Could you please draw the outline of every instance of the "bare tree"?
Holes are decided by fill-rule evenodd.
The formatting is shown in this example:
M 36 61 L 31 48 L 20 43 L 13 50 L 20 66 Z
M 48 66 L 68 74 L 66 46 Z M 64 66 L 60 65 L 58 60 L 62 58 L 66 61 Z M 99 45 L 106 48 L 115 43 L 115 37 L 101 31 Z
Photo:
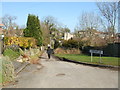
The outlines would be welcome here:
M 100 28 L 102 21 L 100 17 L 93 12 L 87 13 L 89 12 L 83 12 L 81 16 L 79 18 L 79 22 L 77 23 L 79 23 L 77 27 L 80 27 L 80 30 L 95 29 L 100 29 Z
M 118 13 L 117 15 L 118 11 L 118 2 L 100 2 L 102 3 L 97 3 L 98 8 L 103 17 L 107 20 L 108 23 L 107 24 L 108 32 L 114 35 L 117 21 L 117 19 Z
M 118 32 L 120 32 L 120 0 L 118 3 Z
M 100 27 L 102 26 L 101 23 L 102 25 L 102 20 L 98 15 L 93 12 L 83 12 L 82 15 L 77 19 L 79 19 L 78 24 L 75 29 L 75 35 L 78 37 L 83 38 L 84 37 L 93 38 L 94 35 L 95 37 L 95 32 L 99 31 L 97 30 L 102 30 L 100 29 L 104 27 Z
M 47 46 L 50 42 L 50 32 L 46 24 L 43 23 L 45 22 L 41 22 L 40 25 L 41 25 L 41 29 L 43 36 L 43 45 Z
M 17 18 L 14 16 L 6 15 L 2 18 L 2 22 L 5 26 L 5 29 L 10 30 L 14 28 L 15 27 L 16 27 L 15 21 L 14 23 L 13 21 Z
M 48 16 L 44 17 L 43 23 L 44 22 L 46 26 L 47 24 L 48 29 L 51 30 L 54 26 L 54 28 L 58 26 L 57 25 L 58 23 L 56 18 L 52 16 Z

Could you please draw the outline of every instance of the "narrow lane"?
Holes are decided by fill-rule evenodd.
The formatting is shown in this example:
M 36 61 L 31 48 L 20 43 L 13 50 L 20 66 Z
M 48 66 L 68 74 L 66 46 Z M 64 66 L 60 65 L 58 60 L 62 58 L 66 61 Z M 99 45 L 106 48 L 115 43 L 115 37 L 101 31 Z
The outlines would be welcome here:
M 86 66 L 78 64 L 71 63 L 60 61 L 55 60 L 57 59 L 52 58 L 49 60 L 48 61 L 46 53 L 44 53 L 40 61 L 43 65 L 44 67 L 42 69 L 38 70 L 39 66 L 33 65 L 31 65 L 29 66 L 20 73 L 17 78 L 18 82 L 17 82 L 13 85 L 6 86 L 6 87 L 21 88 L 118 88 L 118 71 L 115 71 L 107 69 L 102 69 L 95 67 Z

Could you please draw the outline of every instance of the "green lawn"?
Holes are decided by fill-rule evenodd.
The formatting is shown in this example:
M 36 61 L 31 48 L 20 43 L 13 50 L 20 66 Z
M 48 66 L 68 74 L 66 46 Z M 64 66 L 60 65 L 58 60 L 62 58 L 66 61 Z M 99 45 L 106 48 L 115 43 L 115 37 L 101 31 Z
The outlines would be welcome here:
M 114 57 L 101 57 L 102 63 L 99 63 L 99 56 L 93 56 L 93 61 L 91 62 L 91 56 L 89 56 L 81 54 L 57 54 L 54 56 L 62 57 L 72 60 L 83 62 L 91 63 L 97 64 L 108 65 L 118 66 L 118 59 L 120 59 L 120 58 Z

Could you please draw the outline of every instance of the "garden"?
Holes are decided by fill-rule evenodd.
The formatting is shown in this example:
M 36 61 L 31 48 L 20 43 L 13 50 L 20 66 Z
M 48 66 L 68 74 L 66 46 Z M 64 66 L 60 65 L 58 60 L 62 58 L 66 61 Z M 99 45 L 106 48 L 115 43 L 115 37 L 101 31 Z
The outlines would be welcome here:
M 64 41 L 63 42 L 63 43 L 61 47 L 62 48 L 57 48 L 55 51 L 55 56 L 62 58 L 66 58 L 67 59 L 76 61 L 86 63 L 92 64 L 103 65 L 118 66 L 119 66 L 119 59 L 120 59 L 118 51 L 119 44 L 108 44 L 107 46 L 95 47 L 96 46 L 92 47 L 88 45 L 85 46 L 85 43 L 87 42 L 79 42 L 81 41 L 70 39 L 72 40 Z M 103 53 L 100 58 L 100 54 L 93 54 L 92 58 L 92 62 L 91 59 L 91 53 L 89 51 L 92 50 L 102 50 L 103 52 Z M 114 51 L 113 49 L 114 47 Z M 100 61 L 101 59 L 101 63 Z
M 1 77 L 0 81 L 1 85 L 4 84 L 8 83 L 15 80 L 13 79 L 16 77 L 15 72 L 15 68 L 13 62 L 16 62 L 23 63 L 23 64 L 27 62 L 27 63 L 34 64 L 39 64 L 39 58 L 42 54 L 42 51 L 39 49 L 41 48 L 36 46 L 36 42 L 35 39 L 31 38 L 23 37 L 18 38 L 20 37 L 5 37 L 4 42 L 5 46 L 4 50 L 3 55 L 0 59 L 0 63 L 2 67 L 0 67 L 0 71 L 3 73 L 0 73 L 0 79 Z
M 27 25 L 28 26 L 24 29 L 23 30 L 23 36 L 19 36 L 11 35 L 11 37 L 9 31 L 8 34 L 4 34 L 3 44 L 4 50 L 3 48 L 2 55 L 0 57 L 0 86 L 1 86 L 8 83 L 15 81 L 15 78 L 18 72 L 15 71 L 16 67 L 16 63 L 20 63 L 20 65 L 24 65 L 24 63 L 32 64 L 43 65 L 39 62 L 40 58 L 38 58 L 42 55 L 43 51 L 41 49 L 42 40 L 42 36 L 40 26 L 38 17 L 37 17 L 34 15 L 28 15 L 28 19 L 31 18 L 32 22 L 34 19 L 34 23 L 33 21 L 31 26 L 31 24 Z M 32 23 L 28 21 L 27 23 Z M 31 35 L 31 31 L 32 33 L 34 35 Z

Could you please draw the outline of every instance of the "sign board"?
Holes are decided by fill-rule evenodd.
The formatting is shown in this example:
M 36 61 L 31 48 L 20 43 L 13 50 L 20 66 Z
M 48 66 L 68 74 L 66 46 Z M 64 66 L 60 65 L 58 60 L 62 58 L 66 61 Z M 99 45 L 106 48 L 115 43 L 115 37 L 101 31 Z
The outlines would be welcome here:
M 101 64 L 101 54 L 103 54 L 103 51 L 101 50 L 92 50 L 88 51 L 91 53 L 91 62 L 94 60 L 92 59 L 93 53 L 98 54 L 100 54 L 100 61 L 99 61 Z
M 91 50 L 88 52 L 92 53 L 101 54 L 103 54 L 103 51 L 101 50 Z

